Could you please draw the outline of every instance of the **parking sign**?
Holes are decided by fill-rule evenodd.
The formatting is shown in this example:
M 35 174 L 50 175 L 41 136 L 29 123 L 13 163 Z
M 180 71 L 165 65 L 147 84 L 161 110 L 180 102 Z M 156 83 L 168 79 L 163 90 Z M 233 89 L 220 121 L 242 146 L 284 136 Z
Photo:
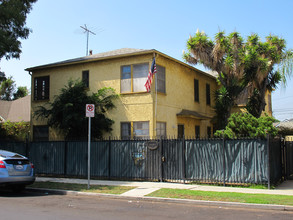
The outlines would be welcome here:
M 94 117 L 95 113 L 95 105 L 93 104 L 86 104 L 86 117 Z

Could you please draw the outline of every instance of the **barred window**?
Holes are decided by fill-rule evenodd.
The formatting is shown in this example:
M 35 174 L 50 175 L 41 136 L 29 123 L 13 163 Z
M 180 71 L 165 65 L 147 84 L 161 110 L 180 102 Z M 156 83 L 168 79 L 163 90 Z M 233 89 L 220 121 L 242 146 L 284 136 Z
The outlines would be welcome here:
M 35 77 L 34 80 L 34 100 L 48 100 L 49 98 L 49 76 L 45 76 L 43 77 Z

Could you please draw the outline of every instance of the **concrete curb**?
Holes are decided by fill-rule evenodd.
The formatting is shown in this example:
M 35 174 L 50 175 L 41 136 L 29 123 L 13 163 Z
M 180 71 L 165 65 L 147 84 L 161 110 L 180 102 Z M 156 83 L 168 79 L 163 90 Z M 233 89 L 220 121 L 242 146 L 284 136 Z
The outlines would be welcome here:
M 92 196 L 108 198 L 116 199 L 131 200 L 129 201 L 135 200 L 139 201 L 141 200 L 145 201 L 160 202 L 164 202 L 184 204 L 194 204 L 208 206 L 231 207 L 238 208 L 261 209 L 270 210 L 289 211 L 293 211 L 293 206 L 280 205 L 262 204 L 255 204 L 245 203 L 231 202 L 213 201 L 199 200 L 181 199 L 171 198 L 149 197 L 146 196 L 142 197 L 127 196 L 111 194 L 93 193 L 87 192 L 83 192 L 64 190 L 45 189 L 37 188 L 29 188 L 29 187 L 25 190 L 30 191 L 37 191 L 43 193 L 52 193 L 60 195 L 79 195 Z

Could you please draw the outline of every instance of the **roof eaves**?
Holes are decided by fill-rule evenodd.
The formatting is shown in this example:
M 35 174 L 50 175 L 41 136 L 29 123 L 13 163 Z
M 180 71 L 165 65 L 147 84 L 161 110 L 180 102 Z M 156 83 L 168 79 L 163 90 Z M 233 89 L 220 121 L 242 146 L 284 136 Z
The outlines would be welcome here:
M 27 71 L 31 72 L 35 70 L 39 70 L 48 68 L 52 68 L 57 67 L 70 65 L 83 63 L 92 62 L 109 59 L 113 59 L 123 57 L 127 57 L 137 55 L 141 55 L 153 53 L 156 53 L 165 57 L 184 66 L 188 68 L 196 71 L 202 74 L 212 78 L 215 79 L 216 77 L 215 75 L 200 70 L 190 65 L 172 57 L 154 49 L 145 49 L 147 50 L 140 49 L 142 50 L 138 49 L 135 51 L 119 54 L 113 54 L 113 55 L 97 57 L 94 55 L 83 57 L 72 59 L 67 60 L 59 62 L 48 64 L 38 66 L 25 69 Z
M 48 64 L 37 66 L 25 69 L 27 71 L 31 71 L 43 69 L 48 68 L 52 68 L 57 67 L 70 65 L 83 63 L 99 61 L 99 60 L 112 59 L 122 57 L 127 57 L 137 55 L 141 55 L 151 53 L 155 53 L 159 52 L 154 49 L 149 49 L 151 50 L 145 50 L 135 51 L 127 53 L 119 54 L 113 54 L 113 55 L 97 57 L 94 55 L 83 57 L 72 59 L 67 60 L 59 62 Z

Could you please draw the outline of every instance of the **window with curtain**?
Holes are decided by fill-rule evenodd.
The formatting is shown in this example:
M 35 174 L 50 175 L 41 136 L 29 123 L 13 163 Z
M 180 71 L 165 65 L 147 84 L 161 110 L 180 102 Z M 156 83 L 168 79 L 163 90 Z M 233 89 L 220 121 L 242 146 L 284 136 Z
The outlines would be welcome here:
M 129 122 L 122 122 L 121 125 L 121 139 L 124 140 L 131 139 L 131 123 Z
M 142 92 L 146 91 L 145 84 L 147 80 L 149 65 L 148 63 L 145 63 L 141 64 L 137 64 L 122 66 L 121 69 L 121 93 L 141 92 Z
M 146 64 L 137 64 L 133 65 L 133 92 L 139 92 L 146 91 L 145 84 L 147 80 L 148 72 L 148 64 L 144 63 Z
M 161 138 L 162 136 L 162 138 L 166 137 L 166 123 L 164 122 L 157 122 L 156 125 L 156 134 L 157 138 Z
M 148 138 L 149 136 L 149 122 L 133 122 L 133 137 L 137 139 L 144 138 Z

